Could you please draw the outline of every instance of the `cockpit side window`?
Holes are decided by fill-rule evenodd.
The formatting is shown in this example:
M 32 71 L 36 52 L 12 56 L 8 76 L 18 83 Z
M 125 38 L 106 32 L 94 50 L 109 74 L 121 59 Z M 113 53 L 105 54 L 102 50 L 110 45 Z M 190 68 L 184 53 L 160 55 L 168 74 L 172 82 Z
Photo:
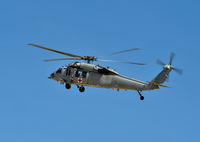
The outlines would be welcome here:
M 61 73 L 62 69 L 63 68 L 59 68 L 56 72 L 57 73 Z

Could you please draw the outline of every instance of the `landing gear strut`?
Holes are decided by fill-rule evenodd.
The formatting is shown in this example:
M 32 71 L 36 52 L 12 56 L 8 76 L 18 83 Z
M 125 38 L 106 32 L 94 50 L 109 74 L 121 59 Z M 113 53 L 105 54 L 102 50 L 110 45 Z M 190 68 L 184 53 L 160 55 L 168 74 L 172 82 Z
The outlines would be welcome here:
M 144 100 L 144 97 L 141 93 L 141 91 L 138 91 L 139 97 L 140 95 L 140 100 Z
M 85 91 L 85 87 L 83 86 L 76 86 L 78 87 L 80 92 L 84 92 Z

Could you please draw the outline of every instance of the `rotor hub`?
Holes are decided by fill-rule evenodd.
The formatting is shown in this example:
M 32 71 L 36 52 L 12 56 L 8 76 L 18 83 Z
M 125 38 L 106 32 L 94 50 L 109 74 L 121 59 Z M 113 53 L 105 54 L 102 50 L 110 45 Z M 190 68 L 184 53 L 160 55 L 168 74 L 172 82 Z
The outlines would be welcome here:
M 168 64 L 163 67 L 163 68 L 167 70 L 170 70 L 174 68 L 170 65 Z
M 89 61 L 97 61 L 97 58 L 93 56 L 83 56 L 81 59 Z

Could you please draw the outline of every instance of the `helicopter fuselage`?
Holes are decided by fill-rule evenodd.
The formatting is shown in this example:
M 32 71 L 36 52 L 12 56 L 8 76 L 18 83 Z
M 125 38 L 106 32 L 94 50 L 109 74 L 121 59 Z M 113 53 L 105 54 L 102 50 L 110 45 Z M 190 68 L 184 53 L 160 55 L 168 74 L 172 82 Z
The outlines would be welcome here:
M 121 75 L 115 71 L 109 68 L 105 68 L 101 66 L 87 63 L 79 62 L 74 62 L 66 66 L 59 68 L 56 72 L 52 73 L 50 77 L 49 78 L 57 81 L 62 83 L 73 84 L 81 86 L 88 86 L 102 88 L 125 89 L 123 90 L 138 90 L 136 91 L 149 90 L 157 89 L 160 88 L 156 85 L 152 85 L 151 83 L 147 82 L 140 81 L 135 79 L 129 78 Z

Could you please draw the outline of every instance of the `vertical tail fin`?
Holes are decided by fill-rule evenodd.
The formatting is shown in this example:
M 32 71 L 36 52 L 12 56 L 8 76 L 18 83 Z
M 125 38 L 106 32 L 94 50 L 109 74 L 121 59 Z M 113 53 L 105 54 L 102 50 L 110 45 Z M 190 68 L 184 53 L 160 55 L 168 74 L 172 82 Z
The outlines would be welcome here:
M 159 84 L 165 83 L 164 82 L 168 79 L 169 75 L 169 74 L 171 70 L 169 69 L 165 69 L 167 68 L 163 67 L 164 69 L 151 81 Z

